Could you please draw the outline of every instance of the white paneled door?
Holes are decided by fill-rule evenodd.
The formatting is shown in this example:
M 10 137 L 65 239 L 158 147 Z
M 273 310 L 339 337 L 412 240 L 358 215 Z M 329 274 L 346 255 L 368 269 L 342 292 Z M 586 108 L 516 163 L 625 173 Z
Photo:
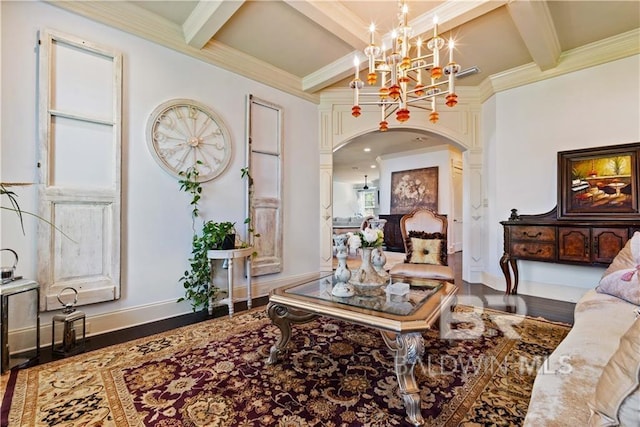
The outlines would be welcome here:
M 38 256 L 38 280 L 41 286 L 41 310 L 54 310 L 62 307 L 56 296 L 67 286 L 78 290 L 78 305 L 114 300 L 120 297 L 120 247 L 122 56 L 117 52 L 76 37 L 45 30 L 40 35 L 39 58 L 39 136 L 40 160 L 39 213 L 59 230 L 42 221 L 39 225 Z

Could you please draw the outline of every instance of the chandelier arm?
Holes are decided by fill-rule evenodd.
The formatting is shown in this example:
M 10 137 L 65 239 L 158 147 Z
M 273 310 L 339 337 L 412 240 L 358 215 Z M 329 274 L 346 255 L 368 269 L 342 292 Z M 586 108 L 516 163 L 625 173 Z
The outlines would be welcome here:
M 396 107 L 396 109 L 399 104 L 396 100 L 391 102 L 387 101 L 368 101 L 366 102 L 362 102 L 358 104 L 361 105 L 373 105 L 382 106 L 380 105 L 389 106 L 394 106 Z
M 398 105 L 396 104 L 387 104 L 387 106 L 385 108 L 385 119 L 389 118 L 392 115 L 398 110 Z M 390 110 L 392 111 L 387 111 Z
M 426 111 L 434 111 L 431 108 L 423 105 L 417 104 L 413 104 L 412 107 Z

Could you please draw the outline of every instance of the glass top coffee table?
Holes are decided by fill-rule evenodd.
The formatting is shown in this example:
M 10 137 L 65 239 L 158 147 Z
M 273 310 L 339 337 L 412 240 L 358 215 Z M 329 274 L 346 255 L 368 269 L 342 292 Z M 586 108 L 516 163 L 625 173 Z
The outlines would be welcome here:
M 267 309 L 270 320 L 280 329 L 281 335 L 278 341 L 271 349 L 268 364 L 276 363 L 291 338 L 292 324 L 309 322 L 319 316 L 325 316 L 380 330 L 382 338 L 394 356 L 395 372 L 407 414 L 407 420 L 414 425 L 423 425 L 424 421 L 420 410 L 421 402 L 419 389 L 415 380 L 414 367 L 424 354 L 424 343 L 422 332 L 432 327 L 444 310 L 449 310 L 455 305 L 457 288 L 454 284 L 445 281 L 411 278 L 399 276 L 391 278 L 393 282 L 401 282 L 410 284 L 410 292 L 401 299 L 394 295 L 393 300 L 385 293 L 380 296 L 335 297 L 331 293 L 335 280 L 332 273 L 321 273 L 316 277 L 303 283 L 298 282 L 277 288 L 271 292 Z

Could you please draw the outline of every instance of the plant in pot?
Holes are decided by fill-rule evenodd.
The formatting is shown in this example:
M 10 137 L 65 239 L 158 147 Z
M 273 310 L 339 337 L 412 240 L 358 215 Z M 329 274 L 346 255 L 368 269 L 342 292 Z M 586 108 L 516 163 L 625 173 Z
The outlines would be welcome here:
M 235 232 L 234 223 L 228 222 L 222 222 L 206 221 L 203 226 L 201 234 L 194 233 L 192 241 L 192 247 L 191 258 L 189 258 L 190 270 L 186 270 L 180 280 L 183 284 L 185 291 L 185 296 L 178 299 L 178 302 L 190 299 L 193 311 L 200 309 L 207 308 L 210 300 L 215 300 L 223 291 L 211 284 L 212 272 L 211 262 L 207 256 L 208 250 L 217 249 L 232 249 L 235 242 Z
M 207 308 L 210 300 L 216 300 L 223 291 L 211 283 L 213 274 L 211 262 L 207 255 L 208 250 L 234 249 L 236 237 L 235 223 L 227 221 L 217 222 L 210 220 L 203 223 L 201 230 L 197 232 L 195 227 L 196 219 L 199 215 L 199 202 L 201 198 L 202 190 L 201 184 L 198 180 L 199 173 L 197 167 L 202 162 L 197 162 L 195 166 L 179 173 L 184 178 L 179 180 L 180 189 L 191 195 L 192 217 L 192 227 L 194 232 L 192 240 L 192 251 L 189 259 L 190 269 L 185 271 L 180 280 L 183 284 L 185 291 L 184 297 L 179 298 L 178 302 L 190 299 L 193 311 L 200 309 Z
M 203 226 L 203 237 L 206 237 L 207 246 L 211 249 L 216 250 L 235 249 L 235 238 L 236 236 L 235 223 L 229 222 L 220 222 L 206 221 Z

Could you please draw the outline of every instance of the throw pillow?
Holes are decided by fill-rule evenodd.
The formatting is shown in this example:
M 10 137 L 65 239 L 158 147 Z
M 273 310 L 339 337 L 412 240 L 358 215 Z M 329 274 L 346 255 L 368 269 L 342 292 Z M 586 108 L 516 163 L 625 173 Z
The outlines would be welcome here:
M 412 263 L 440 265 L 440 255 L 441 239 L 425 239 L 411 238 L 412 251 L 408 262 Z
M 604 368 L 596 386 L 594 399 L 589 404 L 591 415 L 589 421 L 589 426 L 640 426 L 640 320 L 636 320 L 625 334 L 621 337 L 619 346 Z
M 640 232 L 636 232 L 614 259 L 603 275 L 596 289 L 597 292 L 612 295 L 637 305 L 640 305 Z
M 407 253 L 405 262 L 409 263 L 441 265 L 447 265 L 446 237 L 441 233 L 429 233 L 417 231 L 409 231 L 406 241 L 407 245 Z

